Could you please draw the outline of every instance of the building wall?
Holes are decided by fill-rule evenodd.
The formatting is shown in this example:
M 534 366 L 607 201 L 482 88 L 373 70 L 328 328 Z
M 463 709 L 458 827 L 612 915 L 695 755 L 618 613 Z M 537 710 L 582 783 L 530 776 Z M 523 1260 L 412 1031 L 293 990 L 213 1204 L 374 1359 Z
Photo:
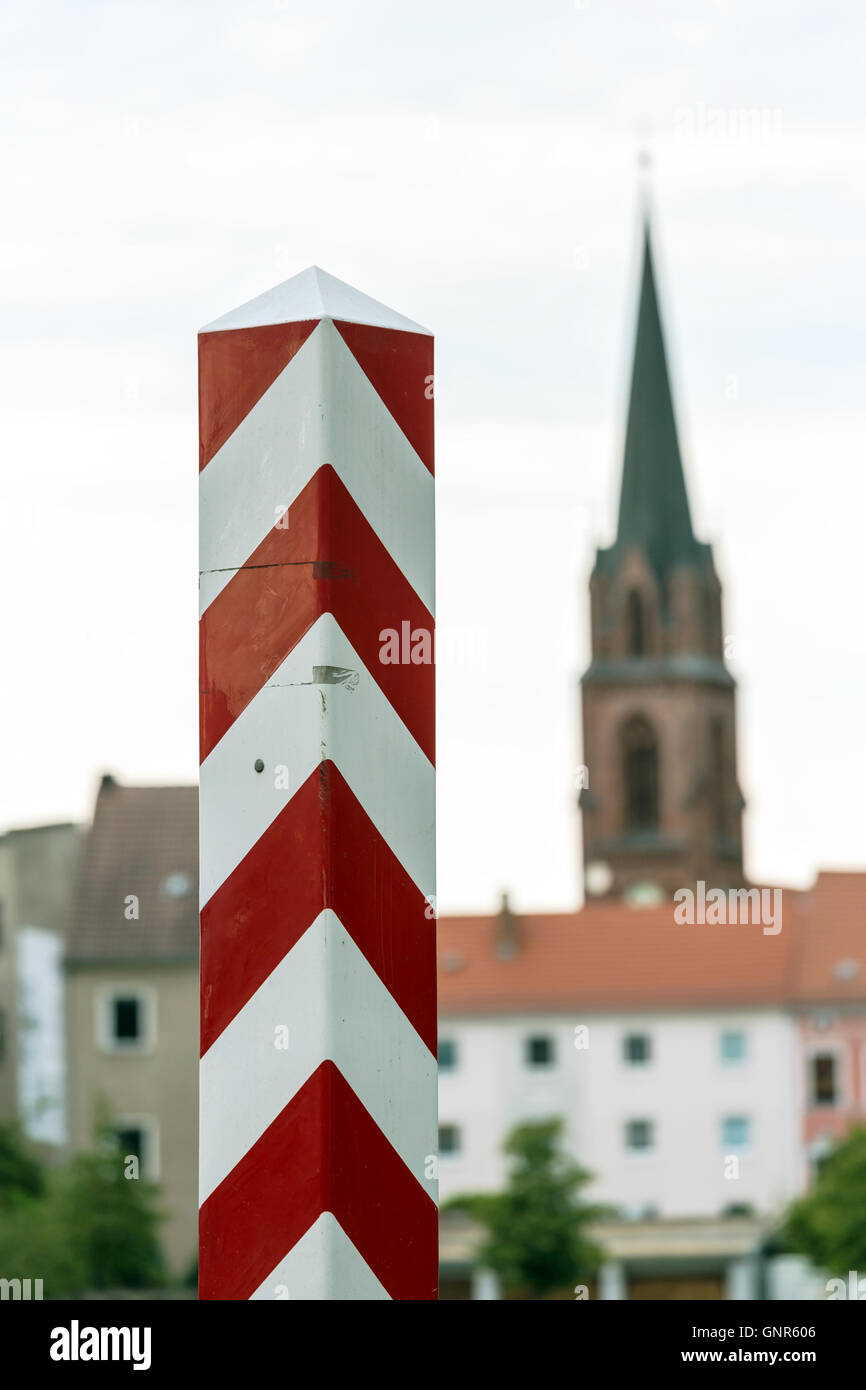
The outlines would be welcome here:
M 69 1124 L 71 1142 L 77 1150 L 91 1147 L 99 1096 L 108 1101 L 116 1121 L 148 1119 L 156 1123 L 158 1159 L 156 1175 L 163 1189 L 163 1207 L 170 1213 L 162 1229 L 162 1241 L 173 1271 L 180 1276 L 186 1272 L 197 1251 L 197 1129 L 199 1026 L 198 975 L 194 965 L 92 966 L 67 969 L 67 1009 L 71 1078 Z M 112 988 L 150 991 L 155 1003 L 155 1032 L 152 1049 L 144 1054 L 120 1055 L 106 1052 L 100 1041 L 99 1011 L 104 990 Z
M 802 1102 L 803 1106 L 803 1139 L 808 1153 L 819 1154 L 822 1146 L 842 1138 L 853 1125 L 866 1125 L 866 1010 L 843 1008 L 816 1009 L 800 1020 L 799 1030 Z M 816 1097 L 813 1082 L 811 1060 L 815 1054 L 830 1054 L 836 1059 L 837 1095 L 832 1103 L 820 1103 Z
M 83 835 L 77 826 L 65 823 L 10 831 L 0 838 L 0 1001 L 3 1041 L 0 1050 L 0 1119 L 28 1118 L 22 1114 L 19 1087 L 21 1011 L 19 1005 L 20 990 L 18 936 L 24 928 L 43 929 L 61 935 L 66 928 Z
M 505 1018 L 440 1020 L 440 1039 L 455 1038 L 460 1053 L 457 1069 L 440 1074 L 440 1125 L 459 1125 L 464 1143 L 461 1155 L 440 1160 L 440 1190 L 443 1201 L 460 1191 L 491 1190 L 502 1186 L 507 1168 L 500 1147 L 509 1128 L 520 1119 L 564 1116 L 568 1148 L 597 1176 L 588 1195 L 636 1211 L 650 1206 L 660 1218 L 719 1214 L 726 1206 L 748 1204 L 761 1214 L 781 1207 L 798 1186 L 799 1125 L 795 1096 L 796 1039 L 794 1021 L 779 1011 L 561 1016 L 541 1015 Z M 548 1071 L 528 1070 L 523 1053 L 526 1039 L 533 1034 L 553 1036 L 556 1061 Z M 628 1119 L 650 1119 L 655 1127 L 653 1152 L 635 1155 L 625 1150 L 624 1127 Z M 652 1061 L 640 1067 L 624 1065 L 621 1042 L 626 1033 L 646 1033 L 652 1040 Z M 725 1149 L 720 1128 L 724 1116 L 749 1118 L 752 1138 L 746 1150 Z M 719 1034 L 726 1029 L 745 1031 L 748 1056 L 742 1063 L 726 1064 L 719 1058 Z M 589 1047 L 575 1048 L 575 1026 L 587 1026 Z M 729 1154 L 739 1158 L 737 1177 L 725 1177 L 725 1161 Z
M 78 826 L 66 823 L 9 831 L 6 838 L 14 855 L 17 890 L 17 924 L 43 928 L 65 934 L 84 834 Z
M 0 842 L 0 1122 L 11 1120 L 17 1116 L 18 1023 L 17 1018 L 17 957 L 14 925 L 16 918 L 16 902 L 13 853 L 5 836 Z
M 17 1079 L 19 1116 L 24 1132 L 34 1142 L 62 1151 L 66 1145 L 66 1074 L 65 1001 L 62 938 L 58 932 L 40 927 L 22 926 L 16 931 L 19 1016 L 22 1026 L 19 1033 Z

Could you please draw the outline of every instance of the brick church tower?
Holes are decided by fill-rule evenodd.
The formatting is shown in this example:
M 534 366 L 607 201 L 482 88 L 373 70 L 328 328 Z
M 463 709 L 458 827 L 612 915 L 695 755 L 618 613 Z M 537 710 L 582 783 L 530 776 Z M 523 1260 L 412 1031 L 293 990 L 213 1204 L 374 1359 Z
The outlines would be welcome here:
M 680 453 L 653 268 L 649 224 L 644 224 L 641 284 L 616 539 L 611 547 L 598 550 L 591 580 L 591 662 L 582 679 L 583 747 L 589 785 L 580 793 L 587 897 L 651 898 L 703 880 L 710 886 L 725 888 L 743 883 L 741 818 L 744 803 L 736 780 L 735 681 L 724 664 L 720 585 L 709 546 L 694 537 Z

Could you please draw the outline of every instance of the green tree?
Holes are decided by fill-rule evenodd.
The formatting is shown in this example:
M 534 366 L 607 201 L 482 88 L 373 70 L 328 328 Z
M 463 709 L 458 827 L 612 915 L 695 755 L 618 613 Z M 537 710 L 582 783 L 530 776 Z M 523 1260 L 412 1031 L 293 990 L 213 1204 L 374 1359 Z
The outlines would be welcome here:
M 835 1276 L 845 1276 L 852 1268 L 866 1277 L 866 1129 L 858 1127 L 823 1160 L 816 1182 L 810 1191 L 791 1205 L 781 1233 L 782 1239 L 788 1249 L 804 1254 L 818 1267 Z
M 587 1224 L 609 1213 L 609 1209 L 583 1203 L 579 1191 L 593 1178 L 591 1174 L 569 1159 L 560 1148 L 563 1126 L 561 1118 L 518 1124 L 507 1137 L 502 1151 L 512 1160 L 506 1187 L 502 1193 L 459 1195 L 447 1203 L 445 1209 L 461 1210 L 486 1227 L 486 1238 L 478 1257 L 480 1264 L 496 1273 L 507 1290 L 533 1299 L 586 1282 L 601 1263 L 602 1252 L 586 1235 Z
M 9 1278 L 42 1279 L 46 1297 L 60 1297 L 74 1294 L 84 1287 L 85 1269 L 79 1254 L 64 1238 L 50 1184 L 38 1159 L 30 1150 L 18 1126 L 7 1124 L 0 1127 L 0 1275 Z
M 88 1287 L 93 1290 L 154 1288 L 165 1282 L 166 1272 L 157 1231 L 163 1215 L 158 1206 L 159 1188 L 143 1178 L 127 1178 L 125 1166 L 113 1135 L 103 1129 L 94 1152 L 78 1154 L 59 1177 L 57 1195 L 59 1211 L 66 1238 L 81 1253 L 87 1269 Z
M 0 1207 L 7 1208 L 21 1201 L 41 1195 L 44 1189 L 44 1178 L 39 1162 L 29 1151 L 18 1126 L 8 1123 L 0 1125 Z
M 165 1269 L 158 1239 L 158 1188 L 142 1179 L 128 1178 L 107 1116 L 100 1117 L 95 1151 L 75 1156 L 64 1168 L 45 1170 L 28 1149 L 19 1131 L 13 1126 L 0 1127 L 0 1276 L 42 1279 L 45 1298 L 68 1297 L 94 1290 L 154 1288 L 165 1281 Z
M 53 1193 L 43 1197 L 22 1202 L 0 1213 L 0 1274 L 8 1278 L 42 1279 L 44 1298 L 75 1297 L 89 1288 L 86 1263 L 81 1252 L 72 1243 L 63 1225 L 63 1220 Z

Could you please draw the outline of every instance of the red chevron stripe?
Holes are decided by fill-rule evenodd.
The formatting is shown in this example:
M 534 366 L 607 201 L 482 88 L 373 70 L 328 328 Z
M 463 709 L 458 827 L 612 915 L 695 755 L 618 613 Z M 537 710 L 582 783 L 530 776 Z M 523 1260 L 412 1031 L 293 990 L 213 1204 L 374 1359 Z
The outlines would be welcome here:
M 431 762 L 435 759 L 434 664 L 382 663 L 380 633 L 386 629 L 428 632 L 428 651 L 432 658 L 433 619 L 374 532 L 331 465 L 319 469 L 289 509 L 287 528 L 273 526 L 262 543 L 206 610 L 200 622 L 200 742 L 202 762 L 306 632 L 324 612 L 331 612 L 372 676 Z
M 333 911 L 434 1056 L 437 1048 L 435 923 L 424 898 L 391 851 L 333 763 L 326 760 L 315 770 L 201 912 L 201 1050 L 204 1054 L 325 907 Z
M 335 320 L 334 324 L 365 374 L 414 449 L 432 474 L 434 463 L 433 339 L 428 335 Z
M 392 1299 L 427 1300 L 437 1297 L 437 1211 L 434 1203 L 396 1153 L 334 1064 L 325 1060 L 200 1209 L 199 1223 L 201 1261 L 200 1300 L 248 1299 L 324 1211 L 331 1212 Z M 290 1290 L 291 1297 L 303 1296 L 303 1290 Z
M 318 320 L 243 329 L 211 332 L 199 334 L 199 409 L 200 471 L 206 465 L 268 389 L 317 326 Z

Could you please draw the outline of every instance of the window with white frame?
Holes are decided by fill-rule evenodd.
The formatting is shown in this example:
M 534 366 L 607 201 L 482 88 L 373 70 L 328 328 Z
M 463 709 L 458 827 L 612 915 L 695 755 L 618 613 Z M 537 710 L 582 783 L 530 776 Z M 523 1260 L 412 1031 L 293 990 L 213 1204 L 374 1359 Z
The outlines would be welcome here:
M 135 1174 L 131 1159 L 137 1159 L 138 1176 L 153 1181 L 158 1180 L 160 1169 L 159 1134 L 158 1122 L 155 1117 L 146 1115 L 133 1115 L 115 1118 L 112 1128 L 119 1159 L 123 1166 L 124 1175 L 132 1178 Z
M 439 1157 L 454 1157 L 460 1153 L 462 1146 L 462 1137 L 460 1127 L 454 1124 L 444 1124 L 439 1126 Z
M 555 1059 L 554 1039 L 548 1035 L 532 1035 L 525 1040 L 525 1055 L 526 1065 L 531 1069 L 541 1069 L 553 1066 Z
M 625 1127 L 625 1145 L 628 1152 L 634 1154 L 650 1153 L 654 1147 L 655 1139 L 653 1122 L 649 1119 L 642 1118 L 627 1120 Z
M 727 1065 L 735 1065 L 745 1062 L 747 1053 L 746 1035 L 743 1029 L 726 1029 L 721 1032 L 719 1042 L 720 1060 Z
M 747 1116 L 736 1115 L 723 1117 L 721 1128 L 721 1139 L 723 1150 L 729 1152 L 749 1148 L 751 1141 L 751 1122 Z
M 440 1071 L 454 1071 L 458 1064 L 458 1046 L 455 1039 L 448 1037 L 439 1039 L 438 1046 L 438 1066 Z
M 118 1054 L 139 1054 L 153 1051 L 156 1039 L 156 996 L 153 990 L 145 987 L 116 985 L 104 989 L 97 995 L 97 1041 L 102 1051 Z
M 623 1059 L 628 1066 L 646 1066 L 652 1061 L 652 1048 L 651 1039 L 647 1033 L 632 1033 L 624 1036 L 623 1041 Z

